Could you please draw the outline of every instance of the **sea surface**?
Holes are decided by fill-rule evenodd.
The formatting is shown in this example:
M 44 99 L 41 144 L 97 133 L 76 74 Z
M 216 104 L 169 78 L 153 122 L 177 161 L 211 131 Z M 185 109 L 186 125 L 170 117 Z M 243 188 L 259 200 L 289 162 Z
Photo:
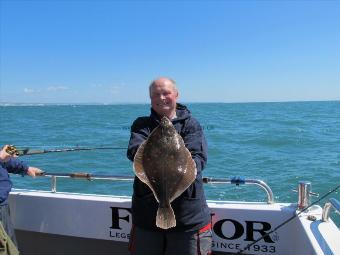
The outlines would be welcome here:
M 199 121 L 203 127 L 208 144 L 208 163 L 203 176 L 226 178 L 237 176 L 265 181 L 273 191 L 276 202 L 297 202 L 297 193 L 291 190 L 296 189 L 299 181 L 311 181 L 312 191 L 322 195 L 340 184 L 340 100 L 320 102 L 249 103 L 203 103 L 187 104 L 192 113 Z M 24 156 L 21 159 L 48 172 L 72 173 L 77 172 L 85 172 L 93 174 L 118 175 L 133 175 L 132 165 L 126 156 L 126 149 L 130 135 L 130 125 L 137 117 L 149 115 L 150 106 L 146 104 L 134 105 L 34 105 L 30 106 L 6 105 L 0 106 L 0 144 L 14 144 L 19 148 L 42 149 L 56 149 L 80 147 L 115 147 L 123 149 L 80 151 Z M 58 191 L 120 195 L 132 195 L 132 182 L 93 181 L 66 179 L 59 179 L 57 185 Z M 266 193 L 257 186 L 249 185 L 207 184 L 204 189 L 208 200 L 266 201 Z M 46 177 L 35 178 L 16 176 L 12 176 L 15 188 L 50 190 L 50 179 Z M 330 196 L 340 200 L 339 190 L 320 202 L 322 206 Z M 340 225 L 340 215 L 331 214 L 339 227 Z M 318 199 L 313 197 L 312 201 Z

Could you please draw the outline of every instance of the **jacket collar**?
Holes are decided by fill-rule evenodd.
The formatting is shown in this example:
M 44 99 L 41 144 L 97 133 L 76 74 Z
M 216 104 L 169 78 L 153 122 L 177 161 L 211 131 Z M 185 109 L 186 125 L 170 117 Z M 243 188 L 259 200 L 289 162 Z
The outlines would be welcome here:
M 191 113 L 185 105 L 178 103 L 176 105 L 176 118 L 172 120 L 173 123 L 189 118 L 191 115 Z M 160 121 L 161 117 L 151 108 L 151 111 L 150 118 L 156 122 L 158 124 Z

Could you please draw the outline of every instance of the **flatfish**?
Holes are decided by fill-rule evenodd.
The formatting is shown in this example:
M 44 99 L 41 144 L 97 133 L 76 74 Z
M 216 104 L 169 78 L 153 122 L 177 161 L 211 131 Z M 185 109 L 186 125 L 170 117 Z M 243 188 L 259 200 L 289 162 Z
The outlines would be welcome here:
M 170 203 L 184 192 L 195 180 L 197 172 L 196 165 L 189 150 L 185 146 L 183 139 L 177 132 L 170 120 L 166 117 L 162 117 L 159 126 L 152 131 L 147 140 L 142 143 L 136 152 L 133 165 L 136 176 L 151 189 L 159 205 L 156 218 L 156 226 L 163 229 L 167 229 L 176 226 L 176 220 L 175 215 Z

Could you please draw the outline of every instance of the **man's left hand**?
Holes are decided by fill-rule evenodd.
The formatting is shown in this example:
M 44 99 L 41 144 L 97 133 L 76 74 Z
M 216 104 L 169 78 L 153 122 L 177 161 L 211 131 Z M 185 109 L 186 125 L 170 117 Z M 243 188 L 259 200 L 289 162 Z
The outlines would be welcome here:
M 42 174 L 44 172 L 40 169 L 35 167 L 29 167 L 27 172 L 27 176 L 28 175 L 32 177 L 38 176 Z

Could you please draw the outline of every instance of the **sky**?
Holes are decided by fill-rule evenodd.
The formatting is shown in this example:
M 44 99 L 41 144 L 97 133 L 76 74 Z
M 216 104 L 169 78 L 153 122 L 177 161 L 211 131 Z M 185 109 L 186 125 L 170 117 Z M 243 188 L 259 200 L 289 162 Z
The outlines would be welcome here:
M 181 1 L 144 1 L 74 0 L 34 1 L 0 0 L 0 103 L 102 103 L 106 104 L 129 103 L 149 103 L 148 86 L 153 79 L 162 76 L 170 77 L 176 80 L 180 95 L 179 102 L 262 102 L 340 100 L 340 1 Z

